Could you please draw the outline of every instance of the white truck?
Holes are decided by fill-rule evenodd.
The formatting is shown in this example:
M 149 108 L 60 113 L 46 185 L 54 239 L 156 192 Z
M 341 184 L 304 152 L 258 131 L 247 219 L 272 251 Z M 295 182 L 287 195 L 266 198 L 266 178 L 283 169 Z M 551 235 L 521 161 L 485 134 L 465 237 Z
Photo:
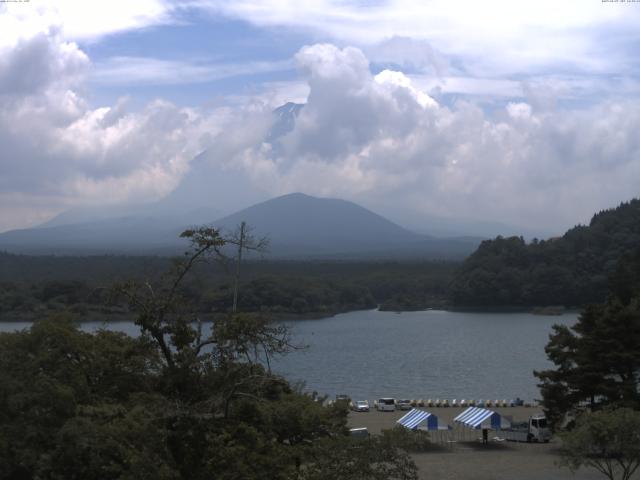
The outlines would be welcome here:
M 512 422 L 510 428 L 502 430 L 503 435 L 504 433 L 506 441 L 529 442 L 548 442 L 551 437 L 551 432 L 548 426 L 546 418 L 543 414 L 537 414 L 532 416 L 531 416 L 527 422 L 518 423 Z

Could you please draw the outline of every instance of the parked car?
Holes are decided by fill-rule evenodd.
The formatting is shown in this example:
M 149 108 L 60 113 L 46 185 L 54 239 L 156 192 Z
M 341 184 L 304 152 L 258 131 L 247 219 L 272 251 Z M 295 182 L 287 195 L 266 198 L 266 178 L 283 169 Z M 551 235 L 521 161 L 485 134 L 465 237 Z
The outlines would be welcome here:
M 411 400 L 405 399 L 400 399 L 399 401 L 398 399 L 396 406 L 398 410 L 408 410 L 412 409 Z
M 376 409 L 379 411 L 394 411 L 396 410 L 396 406 L 395 399 L 393 398 L 381 398 L 377 400 L 376 405 Z
M 368 400 L 360 400 L 352 403 L 352 410 L 353 410 L 357 412 L 366 412 L 370 411 L 370 408 Z

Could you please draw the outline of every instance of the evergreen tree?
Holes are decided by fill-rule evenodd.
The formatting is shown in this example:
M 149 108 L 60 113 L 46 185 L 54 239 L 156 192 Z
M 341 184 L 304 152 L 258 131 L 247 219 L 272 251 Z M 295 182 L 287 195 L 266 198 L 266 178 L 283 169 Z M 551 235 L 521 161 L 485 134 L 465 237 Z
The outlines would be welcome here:
M 613 274 L 620 259 L 633 252 L 640 244 L 640 198 L 620 204 L 617 208 L 596 213 L 588 226 L 579 225 L 569 230 L 561 237 L 526 243 L 522 237 L 502 238 L 484 241 L 474 253 L 464 261 L 450 285 L 450 295 L 452 303 L 459 306 L 486 307 L 515 306 L 524 307 L 558 305 L 573 306 L 584 306 L 592 303 L 605 301 L 608 287 L 607 278 Z
M 640 250 L 633 255 L 623 258 L 610 282 L 611 294 L 605 303 L 588 306 L 581 314 L 576 325 L 569 327 L 556 325 L 545 350 L 550 360 L 557 366 L 553 369 L 533 373 L 541 380 L 540 387 L 544 406 L 551 423 L 556 425 L 567 414 L 586 409 L 595 410 L 607 405 L 640 408 L 639 378 L 640 374 L 640 280 Z

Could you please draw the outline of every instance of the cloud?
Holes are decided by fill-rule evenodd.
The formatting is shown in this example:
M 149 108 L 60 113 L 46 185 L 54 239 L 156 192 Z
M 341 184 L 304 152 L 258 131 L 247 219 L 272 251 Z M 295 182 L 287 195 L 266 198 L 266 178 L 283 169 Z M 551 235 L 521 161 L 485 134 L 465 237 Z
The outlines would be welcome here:
M 636 180 L 640 171 L 640 103 L 636 101 L 622 103 L 605 99 L 593 105 L 570 109 L 538 110 L 524 98 L 489 113 L 469 101 L 460 101 L 448 108 L 419 90 L 402 72 L 385 71 L 375 76 L 370 73 L 367 59 L 359 49 L 320 44 L 302 48 L 296 57 L 301 72 L 309 84 L 308 100 L 298 117 L 294 130 L 280 140 L 280 148 L 266 149 L 262 143 L 254 148 L 244 148 L 235 160 L 259 181 L 271 185 L 273 194 L 299 190 L 315 194 L 351 198 L 391 215 L 410 210 L 415 217 L 426 214 L 452 217 L 473 217 L 514 222 L 532 227 L 563 229 L 579 221 L 586 221 L 593 212 L 639 194 Z
M 69 84 L 76 83 L 77 79 L 84 71 L 88 64 L 88 58 L 74 44 L 62 42 L 58 39 L 49 37 L 43 34 L 39 34 L 29 40 L 21 40 L 11 49 L 0 49 L 4 53 L 0 59 L 0 95 L 33 94 L 50 87 L 59 78 L 63 78 L 65 82 Z M 52 62 L 52 57 L 57 60 Z
M 640 175 L 640 142 L 635 134 L 640 127 L 638 102 L 623 103 L 604 99 L 594 105 L 574 109 L 546 108 L 522 89 L 518 99 L 488 112 L 469 100 L 443 105 L 424 91 L 423 84 L 399 71 L 387 70 L 372 75 L 368 57 L 358 48 L 319 44 L 303 47 L 294 58 L 305 86 L 296 82 L 296 95 L 308 97 L 293 130 L 272 145 L 264 142 L 271 124 L 270 105 L 261 102 L 218 109 L 214 111 L 180 107 L 159 99 L 138 111 L 130 111 L 125 99 L 109 107 L 91 108 L 81 94 L 82 82 L 91 63 L 75 44 L 63 41 L 58 34 L 38 35 L 5 52 L 1 74 L 22 75 L 20 68 L 38 67 L 33 85 L 6 88 L 0 96 L 0 138 L 5 149 L 0 165 L 0 197 L 30 205 L 33 222 L 53 210 L 79 205 L 149 201 L 172 192 L 193 167 L 190 160 L 205 149 L 208 167 L 195 175 L 211 178 L 212 185 L 225 186 L 224 178 L 249 179 L 257 191 L 267 190 L 271 195 L 300 190 L 317 195 L 345 197 L 358 201 L 394 217 L 400 214 L 474 217 L 515 222 L 535 227 L 565 227 L 601 208 L 638 194 L 632 179 Z M 281 101 L 288 85 L 273 84 L 275 98 Z
M 185 176 L 199 177 L 206 188 L 208 179 L 223 190 L 228 177 L 273 195 L 294 191 L 352 199 L 393 217 L 402 213 L 483 218 L 562 229 L 602 208 L 638 195 L 635 179 L 640 178 L 640 108 L 636 58 L 620 41 L 621 37 L 638 38 L 632 29 L 640 11 L 607 4 L 544 1 L 528 4 L 520 12 L 513 2 L 431 2 L 427 4 L 397 0 L 367 3 L 314 0 L 310 3 L 256 1 L 171 3 L 148 0 L 107 4 L 114 11 L 88 15 L 86 4 L 0 4 L 0 35 L 0 229 L 27 225 L 65 208 L 80 205 L 152 201 L 173 191 Z M 168 85 L 205 82 L 217 78 L 289 68 L 289 61 L 218 65 L 199 60 L 116 56 L 93 63 L 78 45 L 128 29 L 176 22 L 184 9 L 205 9 L 264 26 L 280 26 L 313 31 L 336 41 L 302 47 L 294 58 L 301 80 L 269 83 L 254 97 L 238 95 L 227 107 L 210 110 L 180 106 L 158 99 L 138 109 L 123 99 L 112 105 L 92 105 L 89 87 L 122 83 Z M 306 102 L 291 131 L 271 144 L 265 142 L 271 123 L 270 109 L 291 98 Z M 205 176 L 191 159 L 204 150 Z M 83 23 L 82 18 L 99 18 L 104 13 L 104 24 Z M 371 61 L 389 68 L 372 73 Z M 592 95 L 591 102 L 576 102 L 586 92 Z
M 633 5 L 567 0 L 560 3 L 553 0 L 521 3 L 505 0 L 478 1 L 472 0 L 446 1 L 389 0 L 380 2 L 356 2 L 345 0 L 317 0 L 301 3 L 272 0 L 237 0 L 233 2 L 212 0 L 196 2 L 201 8 L 266 27 L 285 27 L 315 31 L 338 42 L 370 48 L 377 45 L 381 56 L 388 61 L 423 63 L 430 61 L 428 50 L 414 46 L 400 49 L 393 49 L 394 38 L 403 37 L 411 42 L 427 41 L 430 47 L 462 64 L 464 69 L 473 76 L 503 75 L 523 73 L 539 73 L 546 68 L 578 70 L 584 72 L 622 74 L 637 70 L 637 57 L 628 38 L 637 38 L 637 25 L 640 18 L 640 10 Z
M 426 40 L 413 38 L 400 35 L 395 35 L 390 38 L 384 39 L 380 42 L 364 49 L 369 59 L 373 62 L 397 65 L 405 71 L 409 71 L 428 72 L 433 75 L 440 77 L 446 74 L 451 67 L 447 58 L 435 50 Z
M 57 120 L 55 113 L 63 106 L 50 102 L 47 94 L 21 102 L 20 108 L 16 111 L 7 104 L 0 105 L 0 140 L 3 145 L 3 154 L 0 163 L 0 192 L 45 194 L 87 203 L 110 203 L 157 198 L 169 192 L 176 185 L 191 159 L 206 147 L 206 134 L 214 132 L 215 128 L 210 119 L 198 113 L 160 101 L 153 102 L 140 112 L 129 112 L 121 105 L 91 109 L 71 93 L 70 108 L 64 118 Z M 65 98 L 55 97 L 63 102 Z
M 300 79 L 290 81 L 270 82 L 265 82 L 262 84 L 263 92 L 258 95 L 254 95 L 250 98 L 257 98 L 266 104 L 270 105 L 274 109 L 288 102 L 292 102 L 301 104 L 306 103 L 309 93 L 309 87 L 308 83 Z M 244 96 L 242 97 L 235 97 L 244 104 L 250 99 Z M 234 97 L 228 96 L 229 100 Z
M 59 0 L 52 2 L 45 0 L 31 0 L 27 2 L 8 2 L 0 5 L 0 46 L 14 45 L 18 40 L 31 38 L 38 34 L 60 33 L 67 39 L 75 41 L 93 41 L 105 36 L 129 30 L 176 22 L 175 14 L 176 6 L 164 0 L 112 0 L 108 2 L 90 2 L 79 0 Z
M 228 115 L 177 106 L 162 100 L 152 102 L 140 110 L 129 111 L 125 98 L 112 106 L 92 107 L 84 94 L 85 80 L 91 64 L 88 58 L 76 44 L 65 40 L 57 29 L 52 29 L 47 33 L 40 32 L 29 38 L 20 38 L 12 45 L 0 46 L 0 143 L 2 147 L 0 158 L 0 197 L 5 204 L 0 222 L 0 229 L 26 225 L 47 215 L 75 205 L 104 204 L 148 201 L 162 197 L 176 187 L 192 159 L 208 146 L 225 122 Z M 5 212 L 7 204 L 13 213 Z
M 523 81 L 497 78 L 484 78 L 465 76 L 448 76 L 436 77 L 432 75 L 417 74 L 409 75 L 415 86 L 427 92 L 431 91 L 441 94 L 457 94 L 472 98 L 484 98 L 492 100 L 501 100 L 504 98 L 520 98 L 524 96 L 523 85 Z
M 204 109 L 179 106 L 159 98 L 142 107 L 132 108 L 126 97 L 111 105 L 93 106 L 87 91 L 88 81 L 95 66 L 72 37 L 93 39 L 128 28 L 141 28 L 166 20 L 164 14 L 172 8 L 161 2 L 142 1 L 137 7 L 117 1 L 111 6 L 124 17 L 109 16 L 102 27 L 83 31 L 80 18 L 88 14 L 84 4 L 71 14 L 72 2 L 62 2 L 54 9 L 47 6 L 19 5 L 30 10 L 17 10 L 17 4 L 0 5 L 4 12 L 10 10 L 11 15 L 0 15 L 0 43 L 0 199 L 0 230 L 32 225 L 63 210 L 77 206 L 143 203 L 162 198 L 174 190 L 188 171 L 192 160 L 215 143 L 215 154 L 208 155 L 211 175 L 219 169 L 234 170 L 228 159 L 245 147 L 255 147 L 268 131 L 271 120 L 270 107 L 261 101 L 248 101 L 233 108 Z M 134 72 L 133 80 L 141 84 L 155 81 L 162 84 L 204 81 L 246 73 L 291 68 L 291 61 L 229 65 L 193 64 L 186 61 L 169 61 L 150 58 L 127 58 L 119 57 L 97 65 L 105 82 L 116 81 L 119 74 Z M 60 14 L 64 16 L 64 22 L 58 22 Z
M 410 126 L 419 111 L 435 102 L 427 95 L 414 89 L 409 79 L 399 72 L 384 71 L 375 77 L 370 73 L 368 60 L 359 49 L 349 47 L 341 49 L 329 44 L 319 44 L 302 48 L 296 56 L 300 70 L 307 80 L 310 88 L 307 104 L 297 119 L 295 134 L 286 136 L 282 142 L 289 159 L 295 159 L 298 154 L 314 155 L 321 159 L 331 159 L 357 152 L 366 146 L 372 136 L 381 133 L 391 138 L 403 134 Z M 387 116 L 385 123 L 380 121 L 381 116 Z
M 523 119 L 527 120 L 531 118 L 532 113 L 532 109 L 531 105 L 524 103 L 515 103 L 511 102 L 507 104 L 506 110 L 511 118 L 518 119 Z
M 202 83 L 239 76 L 253 75 L 290 70 L 294 68 L 293 64 L 290 60 L 274 61 L 257 61 L 234 64 L 230 63 L 214 64 L 205 62 L 161 59 L 144 57 L 112 57 L 96 64 L 92 74 L 92 80 L 95 85 L 172 85 Z

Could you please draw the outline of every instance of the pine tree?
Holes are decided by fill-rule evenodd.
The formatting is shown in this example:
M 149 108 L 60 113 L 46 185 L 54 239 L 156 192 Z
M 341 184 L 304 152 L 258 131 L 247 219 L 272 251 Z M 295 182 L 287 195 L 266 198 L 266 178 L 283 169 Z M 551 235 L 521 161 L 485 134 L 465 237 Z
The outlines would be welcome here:
M 557 368 L 533 373 L 542 381 L 539 385 L 543 399 L 543 405 L 552 424 L 556 426 L 569 413 L 576 413 L 583 409 L 597 410 L 606 405 L 623 407 L 640 408 L 639 379 L 640 371 L 640 277 L 640 251 L 622 260 L 611 280 L 610 295 L 606 303 L 588 306 L 582 313 L 574 327 L 556 326 L 545 349 L 549 359 L 555 364 Z

